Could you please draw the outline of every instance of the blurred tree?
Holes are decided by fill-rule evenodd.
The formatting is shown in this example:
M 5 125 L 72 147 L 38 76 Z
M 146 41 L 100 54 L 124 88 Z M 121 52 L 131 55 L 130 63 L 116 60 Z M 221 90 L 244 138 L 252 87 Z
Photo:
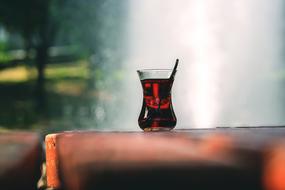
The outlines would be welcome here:
M 38 70 L 39 74 L 38 79 L 41 82 L 44 78 L 44 74 L 43 70 L 47 61 L 47 53 L 48 47 L 52 45 L 55 37 L 56 32 L 58 28 L 58 21 L 53 14 L 57 14 L 56 12 L 60 9 L 63 4 L 64 0 L 24 0 L 26 1 L 18 0 L 0 0 L 0 22 L 5 26 L 7 30 L 13 32 L 17 32 L 21 34 L 24 40 L 25 44 L 25 48 L 27 52 L 27 56 L 29 56 L 29 52 L 31 48 L 36 48 L 36 63 Z
M 36 63 L 38 71 L 38 83 L 41 84 L 44 82 L 44 70 L 48 56 L 47 52 L 49 47 L 55 43 L 62 45 L 76 45 L 80 47 L 79 50 L 88 57 L 95 54 L 96 62 L 91 64 L 108 68 L 107 65 L 118 68 L 119 58 L 122 53 L 122 31 L 126 10 L 126 2 L 114 0 L 26 0 L 0 0 L 0 22 L 4 24 L 6 29 L 12 32 L 16 32 L 20 33 L 24 40 L 24 44 L 26 51 L 27 60 L 29 60 L 30 50 L 35 48 L 36 52 Z
M 90 108 L 90 115 L 94 116 L 95 110 L 99 109 L 98 113 L 105 114 L 107 109 L 114 110 L 109 106 L 112 102 L 111 98 L 107 99 L 102 102 L 96 100 L 97 97 L 91 97 L 83 103 L 88 95 L 90 90 L 102 90 L 106 91 L 107 96 L 120 87 L 116 71 L 120 71 L 124 57 L 123 52 L 125 52 L 126 44 L 123 37 L 127 15 L 128 0 L 19 0 L 0 0 L 0 24 L 8 34 L 7 41 L 7 50 L 18 49 L 25 49 L 26 53 L 26 59 L 25 64 L 33 64 L 37 67 L 38 75 L 36 86 L 37 92 L 36 96 L 30 93 L 28 96 L 31 99 L 32 105 L 26 109 L 31 111 L 31 122 L 35 114 L 37 118 L 44 113 L 44 117 L 61 117 L 59 110 L 63 110 L 61 114 L 65 114 L 65 104 L 68 110 L 73 110 L 70 114 L 72 120 L 79 120 L 75 116 L 77 112 L 77 108 L 81 118 L 85 108 Z M 65 64 L 74 63 L 74 59 L 81 58 L 88 61 L 89 65 L 88 74 L 81 79 L 85 83 L 83 89 L 85 92 L 83 97 L 77 96 L 71 101 L 66 101 L 67 95 L 61 94 L 53 89 L 53 85 L 62 80 L 77 81 L 77 77 L 70 77 L 64 74 L 64 77 L 52 79 L 46 91 L 44 87 L 45 79 L 44 71 L 46 64 L 60 61 Z M 28 82 L 24 84 L 19 84 L 20 89 L 18 92 L 31 90 L 31 93 L 34 90 L 34 84 Z M 19 97 L 19 93 L 10 90 L 15 97 Z M 45 97 L 47 97 L 49 104 L 45 104 Z M 54 98 L 58 101 L 54 104 L 52 104 Z M 32 110 L 33 106 L 37 106 L 37 110 Z M 80 103 L 75 102 L 81 98 Z M 10 62 L 6 62 L 12 66 Z M 49 55 L 48 50 L 51 50 Z
M 5 26 L 8 31 L 12 32 L 16 32 L 20 33 L 24 41 L 24 47 L 26 51 L 26 63 L 28 63 L 30 59 L 30 50 L 35 48 L 36 54 L 35 62 L 37 69 L 38 73 L 37 84 L 37 91 L 40 105 L 44 102 L 44 87 L 45 77 L 44 70 L 47 63 L 48 57 L 48 48 L 53 44 L 55 37 L 56 32 L 58 28 L 58 21 L 53 14 L 57 13 L 63 4 L 64 0 L 0 0 L 0 22 Z

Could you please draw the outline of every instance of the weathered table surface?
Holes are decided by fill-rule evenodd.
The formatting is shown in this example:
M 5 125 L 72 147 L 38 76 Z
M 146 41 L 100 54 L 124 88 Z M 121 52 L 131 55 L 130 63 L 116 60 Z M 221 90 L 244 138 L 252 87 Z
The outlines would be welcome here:
M 7 190 L 15 190 L 24 189 L 35 190 L 37 187 L 37 183 L 41 175 L 41 171 L 40 170 L 42 162 L 42 147 L 40 138 L 38 134 L 30 132 L 1 132 L 0 135 L 0 189 Z
M 228 128 L 175 130 L 170 132 L 112 132 L 78 131 L 47 135 L 46 140 L 47 172 L 48 186 L 70 190 L 95 189 L 189 189 L 254 189 L 285 190 L 285 128 L 280 127 L 270 128 Z

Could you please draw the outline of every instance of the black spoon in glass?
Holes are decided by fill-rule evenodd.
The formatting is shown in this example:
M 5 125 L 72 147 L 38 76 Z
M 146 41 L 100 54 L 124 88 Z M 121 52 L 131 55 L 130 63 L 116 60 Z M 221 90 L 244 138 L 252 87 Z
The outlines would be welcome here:
M 179 60 L 180 59 L 176 59 L 174 68 L 173 69 L 170 77 L 169 80 L 174 80 L 174 76 L 178 66 Z M 159 101 L 158 110 L 156 111 L 160 112 L 160 98 Z

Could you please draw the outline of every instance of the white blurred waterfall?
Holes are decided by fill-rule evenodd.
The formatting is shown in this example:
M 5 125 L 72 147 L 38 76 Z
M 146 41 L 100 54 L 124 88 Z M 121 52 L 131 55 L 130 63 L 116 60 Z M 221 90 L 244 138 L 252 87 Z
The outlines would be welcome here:
M 174 108 L 178 119 L 177 128 L 227 126 L 242 126 L 277 125 L 285 124 L 284 109 L 284 98 L 281 83 L 278 77 L 280 69 L 284 69 L 282 53 L 283 49 L 283 18 L 285 18 L 283 10 L 284 5 L 282 0 L 235 0 L 231 1 L 225 0 L 142 0 L 131 0 L 129 6 L 128 37 L 129 41 L 129 57 L 125 65 L 127 69 L 125 79 L 125 86 L 122 91 L 126 98 L 122 114 L 126 118 L 127 128 L 134 129 L 137 124 L 137 118 L 142 104 L 142 92 L 138 77 L 137 78 L 135 70 L 146 68 L 172 68 L 177 57 L 181 60 L 172 91 Z

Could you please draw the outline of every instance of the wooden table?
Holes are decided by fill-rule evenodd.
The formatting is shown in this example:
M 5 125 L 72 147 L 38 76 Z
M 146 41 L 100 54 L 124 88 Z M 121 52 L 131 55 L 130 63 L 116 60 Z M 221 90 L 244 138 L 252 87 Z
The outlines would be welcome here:
M 41 175 L 41 165 L 43 160 L 42 157 L 42 149 L 40 137 L 37 133 L 29 132 L 1 132 L 0 135 L 0 189 L 7 190 L 17 190 L 21 189 L 34 190 L 37 188 L 37 183 Z
M 48 184 L 51 188 L 71 190 L 106 189 L 200 189 L 235 189 L 240 190 L 248 189 L 285 190 L 285 128 L 280 127 L 270 128 L 228 128 L 181 130 L 176 130 L 169 132 L 111 132 L 77 131 L 46 135 L 47 176 Z

